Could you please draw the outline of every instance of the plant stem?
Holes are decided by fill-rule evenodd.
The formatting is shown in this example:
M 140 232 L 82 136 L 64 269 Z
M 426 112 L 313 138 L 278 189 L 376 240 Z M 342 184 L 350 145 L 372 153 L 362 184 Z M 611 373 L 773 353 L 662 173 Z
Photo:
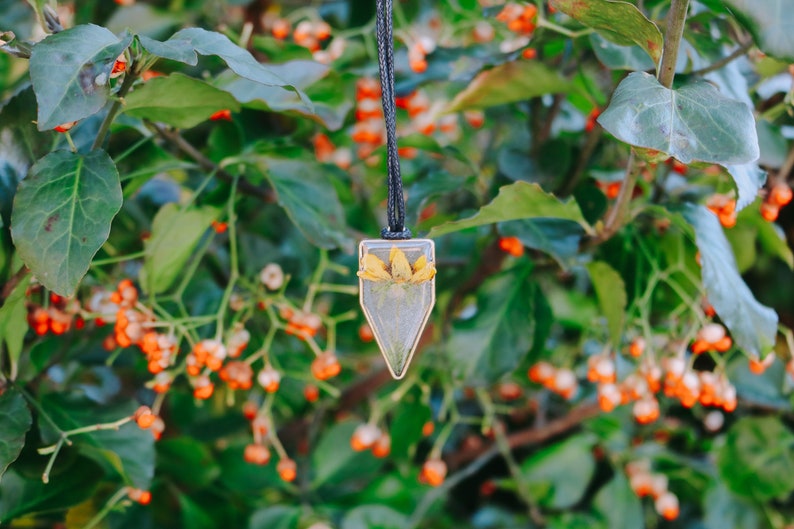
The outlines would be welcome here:
M 717 70 L 725 66 L 734 60 L 746 54 L 754 44 L 751 38 L 748 41 L 742 44 L 730 54 L 708 66 L 691 72 L 691 75 L 703 75 Z
M 671 6 L 668 12 L 667 19 L 667 27 L 664 38 L 663 54 L 659 71 L 658 78 L 659 82 L 667 88 L 671 88 L 673 83 L 678 53 L 688 11 L 689 4 L 689 0 L 672 0 Z
M 119 490 L 108 500 L 103 508 L 85 525 L 83 529 L 91 529 L 99 524 L 110 512 L 127 494 L 127 487 L 124 487 Z
M 106 138 L 113 121 L 121 109 L 123 98 L 128 92 L 134 83 L 138 76 L 137 68 L 127 73 L 117 94 L 117 98 L 112 105 L 102 123 L 95 139 L 92 145 L 92 150 L 100 148 L 104 142 Z

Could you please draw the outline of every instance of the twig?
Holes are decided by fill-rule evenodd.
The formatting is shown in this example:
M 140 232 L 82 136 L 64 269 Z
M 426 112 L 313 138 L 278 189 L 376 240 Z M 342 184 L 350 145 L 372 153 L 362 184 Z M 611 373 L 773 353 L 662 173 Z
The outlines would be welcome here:
M 123 98 L 133 85 L 139 74 L 137 63 L 131 72 L 127 73 L 117 94 L 116 98 L 104 119 L 102 123 L 95 139 L 92 145 L 92 150 L 100 148 L 104 142 L 106 137 L 115 118 L 122 106 Z
M 667 16 L 667 27 L 664 38 L 663 54 L 658 77 L 659 82 L 667 88 L 671 88 L 675 74 L 675 68 L 679 49 L 682 38 L 689 5 L 689 0 L 673 0 Z
M 782 181 L 787 181 L 789 177 L 794 169 L 794 149 L 791 149 L 788 154 L 785 160 L 783 165 L 777 173 L 777 178 Z
M 26 266 L 22 266 L 3 286 L 0 292 L 0 305 L 1 307 L 5 300 L 9 297 L 16 287 L 24 278 L 29 272 L 29 270 Z
M 725 66 L 734 60 L 746 54 L 753 45 L 752 39 L 751 39 L 741 45 L 731 53 L 710 65 L 700 69 L 692 71 L 690 75 L 704 75 L 717 70 Z
M 230 184 L 235 181 L 235 176 L 229 173 L 221 168 L 197 149 L 189 142 L 182 137 L 179 132 L 158 124 L 150 122 L 145 122 L 148 128 L 164 139 L 172 144 L 189 157 L 193 159 L 200 167 L 207 171 L 213 171 L 220 180 Z M 276 201 L 275 193 L 271 190 L 258 187 L 242 177 L 238 177 L 237 187 L 243 193 L 257 198 L 266 203 L 272 203 Z

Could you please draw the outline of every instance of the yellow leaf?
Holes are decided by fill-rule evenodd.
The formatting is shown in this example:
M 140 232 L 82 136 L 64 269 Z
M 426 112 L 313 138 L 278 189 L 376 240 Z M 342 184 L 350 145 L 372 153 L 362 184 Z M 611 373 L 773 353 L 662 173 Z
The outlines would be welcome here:
M 404 252 L 395 246 L 391 250 L 390 255 L 392 278 L 397 282 L 404 282 L 410 280 L 412 276 L 412 272 L 411 267 L 406 257 Z

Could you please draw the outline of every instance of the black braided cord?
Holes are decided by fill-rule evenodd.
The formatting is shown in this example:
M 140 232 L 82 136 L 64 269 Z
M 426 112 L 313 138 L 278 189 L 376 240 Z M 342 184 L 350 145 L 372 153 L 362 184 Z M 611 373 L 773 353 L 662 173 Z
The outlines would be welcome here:
M 393 0 L 377 0 L 377 17 L 376 22 L 380 77 L 382 94 L 382 103 L 386 128 L 387 170 L 388 197 L 387 202 L 387 216 L 388 226 L 381 231 L 381 238 L 389 240 L 411 239 L 411 231 L 405 227 L 405 208 L 396 134 L 396 109 L 394 83 L 393 28 L 392 18 Z

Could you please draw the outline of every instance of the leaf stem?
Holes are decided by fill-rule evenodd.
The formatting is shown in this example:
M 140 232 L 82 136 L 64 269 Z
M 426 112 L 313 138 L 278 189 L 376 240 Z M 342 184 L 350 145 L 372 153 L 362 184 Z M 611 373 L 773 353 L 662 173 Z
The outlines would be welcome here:
M 103 121 L 92 145 L 92 150 L 96 150 L 102 146 L 109 132 L 112 123 L 122 107 L 123 101 L 123 97 L 128 93 L 138 76 L 137 68 L 133 68 L 133 70 L 128 72 L 125 76 L 121 86 L 117 94 L 116 99 L 113 103 Z
M 123 500 L 128 493 L 127 487 L 122 487 L 108 500 L 104 506 L 82 529 L 91 529 L 99 524 L 121 500 Z
M 742 44 L 736 49 L 728 55 L 710 65 L 700 69 L 692 71 L 690 75 L 704 75 L 717 70 L 725 66 L 734 60 L 746 54 L 754 44 L 751 38 L 748 41 Z

